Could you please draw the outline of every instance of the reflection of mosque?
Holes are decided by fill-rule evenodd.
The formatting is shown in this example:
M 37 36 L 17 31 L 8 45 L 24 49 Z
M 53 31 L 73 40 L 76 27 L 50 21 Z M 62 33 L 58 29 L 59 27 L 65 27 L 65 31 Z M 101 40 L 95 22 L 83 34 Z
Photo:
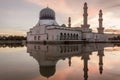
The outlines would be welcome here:
M 81 57 L 83 61 L 84 65 L 83 72 L 84 70 L 84 80 L 87 80 L 88 76 L 88 60 L 90 59 L 89 56 L 93 53 L 91 52 L 98 51 L 99 61 L 99 70 L 101 75 L 103 71 L 103 61 L 104 51 L 104 47 L 115 46 L 111 44 L 78 44 L 72 45 L 74 44 L 70 45 L 48 45 L 32 44 L 27 44 L 27 52 L 30 53 L 30 57 L 31 56 L 37 60 L 39 65 L 40 74 L 43 76 L 48 78 L 54 75 L 56 71 L 56 63 L 61 59 L 65 60 L 63 59 L 68 58 L 69 60 L 68 64 L 69 64 L 70 67 L 71 65 L 71 58 L 75 56 Z

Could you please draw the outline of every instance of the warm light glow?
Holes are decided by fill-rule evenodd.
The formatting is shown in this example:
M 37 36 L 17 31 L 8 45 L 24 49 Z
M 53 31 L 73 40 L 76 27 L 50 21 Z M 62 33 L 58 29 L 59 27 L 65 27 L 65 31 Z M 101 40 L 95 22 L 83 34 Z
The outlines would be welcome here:
M 56 13 L 57 22 L 61 25 L 62 24 L 68 24 L 68 17 L 71 17 L 72 20 L 70 21 L 73 23 L 71 23 L 73 27 L 80 27 L 81 24 L 83 24 L 83 5 L 85 1 L 81 0 L 74 0 L 76 1 L 70 0 L 16 0 L 12 0 L 15 2 L 7 1 L 1 1 L 0 6 L 1 7 L 0 12 L 1 12 L 0 19 L 0 31 L 1 29 L 0 33 L 6 34 L 4 33 L 11 34 L 25 35 L 29 28 L 34 26 L 37 23 L 38 19 L 39 11 L 43 8 L 47 7 L 47 6 L 53 9 Z M 108 30 L 108 29 L 119 30 L 115 32 L 114 33 L 119 33 L 120 26 L 119 21 L 120 17 L 119 14 L 120 14 L 118 2 L 119 4 L 120 2 L 119 0 L 114 1 L 110 0 L 109 1 L 109 3 L 107 2 L 108 0 L 104 1 L 105 0 L 92 0 L 90 1 L 86 1 L 88 4 L 88 15 L 89 13 L 88 19 L 88 23 L 92 26 L 90 26 L 93 30 L 97 32 L 98 22 L 98 14 L 100 9 L 104 10 L 103 11 L 103 27 Z M 23 29 L 24 29 L 22 32 L 20 31 Z M 111 33 L 112 33 L 114 32 L 112 30 Z M 17 27 L 20 26 L 22 27 Z M 107 4 L 104 4 L 105 3 Z M 8 6 L 5 6 L 6 5 Z M 24 6 L 21 6 L 22 5 Z

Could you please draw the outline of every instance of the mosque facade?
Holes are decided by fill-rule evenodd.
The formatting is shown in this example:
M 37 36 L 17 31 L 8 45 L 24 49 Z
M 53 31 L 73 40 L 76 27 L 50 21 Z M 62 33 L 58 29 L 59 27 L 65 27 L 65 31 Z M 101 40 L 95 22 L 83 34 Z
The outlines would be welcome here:
M 88 23 L 88 8 L 87 3 L 84 3 L 84 8 L 83 6 L 84 11 L 83 16 L 83 25 L 82 23 L 81 27 L 72 27 L 71 24 L 71 19 L 69 16 L 68 22 L 68 26 L 64 25 L 66 24 L 60 25 L 57 23 L 54 10 L 53 10 L 49 8 L 48 7 L 41 10 L 39 16 L 39 20 L 37 24 L 27 32 L 27 42 L 66 42 L 64 41 L 73 42 L 80 42 L 84 41 L 93 42 L 109 42 L 109 38 L 111 38 L 119 35 L 115 34 L 108 34 L 104 33 L 103 20 L 102 14 L 103 16 L 102 10 L 99 11 L 99 20 L 98 18 L 99 25 L 97 29 L 99 31 L 96 33 L 92 32 L 92 29 L 90 29 L 90 25 Z

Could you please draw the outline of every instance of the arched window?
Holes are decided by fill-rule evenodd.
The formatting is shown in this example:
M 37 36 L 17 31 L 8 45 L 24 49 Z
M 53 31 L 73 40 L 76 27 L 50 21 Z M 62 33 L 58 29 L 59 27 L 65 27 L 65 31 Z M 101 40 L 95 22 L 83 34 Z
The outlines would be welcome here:
M 72 32 L 70 38 L 72 41 Z
M 78 35 L 77 33 L 76 38 L 78 41 Z
M 69 32 L 67 35 L 67 40 L 69 40 Z
M 34 47 L 35 51 L 37 49 L 35 45 Z
M 60 53 L 63 53 L 63 48 L 64 47 L 60 46 Z
M 73 40 L 75 40 L 75 33 L 73 36 Z
M 40 36 L 38 36 L 38 40 L 40 40 Z
M 34 40 L 36 40 L 36 36 L 34 36 Z
M 60 33 L 60 40 L 63 40 L 63 33 Z
M 64 53 L 66 53 L 67 49 L 66 50 L 66 46 L 64 46 Z
M 66 33 L 64 33 L 64 40 L 66 40 Z

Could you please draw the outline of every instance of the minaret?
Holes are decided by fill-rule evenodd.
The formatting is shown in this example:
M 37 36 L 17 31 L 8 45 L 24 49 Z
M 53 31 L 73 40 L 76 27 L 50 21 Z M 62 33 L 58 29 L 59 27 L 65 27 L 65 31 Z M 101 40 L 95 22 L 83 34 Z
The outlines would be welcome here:
M 68 20 L 68 27 L 71 27 L 71 17 L 69 17 Z
M 98 51 L 99 61 L 99 71 L 101 75 L 103 72 L 103 62 L 104 50 L 100 50 Z
M 102 16 L 103 14 L 101 9 L 99 12 L 99 21 L 98 19 L 99 23 L 99 28 L 97 28 L 99 34 L 100 33 L 104 33 L 103 22 L 102 24 L 103 20 Z
M 86 1 L 84 4 L 83 10 L 84 8 L 84 12 L 83 16 L 84 20 L 83 25 L 81 25 L 82 28 L 86 28 L 89 29 L 90 25 L 87 23 L 88 19 L 88 12 L 87 11 L 88 9 Z

